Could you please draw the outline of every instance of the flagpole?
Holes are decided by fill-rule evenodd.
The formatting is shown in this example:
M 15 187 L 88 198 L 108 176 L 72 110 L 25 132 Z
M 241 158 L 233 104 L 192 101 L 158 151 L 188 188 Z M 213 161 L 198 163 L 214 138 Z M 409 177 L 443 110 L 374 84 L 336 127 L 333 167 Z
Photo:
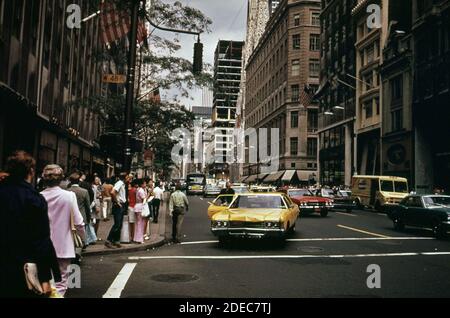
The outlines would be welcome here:
M 125 123 L 124 132 L 124 155 L 123 170 L 129 173 L 131 170 L 132 151 L 131 147 L 133 118 L 132 117 L 134 95 L 135 77 L 136 55 L 137 39 L 138 17 L 138 12 L 140 0 L 133 0 L 131 6 L 131 29 L 129 33 L 129 43 L 128 68 L 128 75 L 126 89 Z

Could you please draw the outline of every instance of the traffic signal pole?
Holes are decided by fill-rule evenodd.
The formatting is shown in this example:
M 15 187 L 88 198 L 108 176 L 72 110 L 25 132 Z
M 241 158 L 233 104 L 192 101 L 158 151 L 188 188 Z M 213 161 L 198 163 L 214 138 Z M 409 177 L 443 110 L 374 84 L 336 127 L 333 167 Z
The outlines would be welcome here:
M 124 148 L 123 171 L 130 173 L 131 169 L 132 153 L 131 145 L 133 129 L 133 120 L 132 116 L 134 97 L 135 75 L 136 59 L 137 38 L 138 18 L 138 13 L 140 0 L 133 0 L 131 6 L 131 29 L 129 33 L 129 42 L 128 67 L 128 71 L 126 87 L 125 123 L 124 132 L 123 136 L 124 144 L 123 143 Z

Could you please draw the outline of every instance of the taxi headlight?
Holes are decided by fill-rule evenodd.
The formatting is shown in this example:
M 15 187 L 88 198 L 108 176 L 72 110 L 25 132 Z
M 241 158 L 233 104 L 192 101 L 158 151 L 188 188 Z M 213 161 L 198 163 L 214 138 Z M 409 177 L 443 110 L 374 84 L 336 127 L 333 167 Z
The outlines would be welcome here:
M 212 223 L 213 227 L 221 228 L 226 227 L 228 226 L 228 222 L 226 221 L 213 221 Z
M 265 223 L 265 227 L 270 228 L 278 228 L 280 224 L 279 222 L 269 221 L 268 221 Z

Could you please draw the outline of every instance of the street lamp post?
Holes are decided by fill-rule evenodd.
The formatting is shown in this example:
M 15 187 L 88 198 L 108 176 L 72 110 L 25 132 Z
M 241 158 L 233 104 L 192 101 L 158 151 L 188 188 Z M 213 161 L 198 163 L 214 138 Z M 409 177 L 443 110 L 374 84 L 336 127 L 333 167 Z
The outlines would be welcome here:
M 134 0 L 131 4 L 131 29 L 129 35 L 129 46 L 130 44 L 128 59 L 128 75 L 126 89 L 125 125 L 123 137 L 124 143 L 124 171 L 130 172 L 131 166 L 131 156 L 132 152 L 131 148 L 132 128 L 133 122 L 132 115 L 134 95 L 135 78 L 136 48 L 138 20 L 138 13 L 140 1 L 138 0 Z

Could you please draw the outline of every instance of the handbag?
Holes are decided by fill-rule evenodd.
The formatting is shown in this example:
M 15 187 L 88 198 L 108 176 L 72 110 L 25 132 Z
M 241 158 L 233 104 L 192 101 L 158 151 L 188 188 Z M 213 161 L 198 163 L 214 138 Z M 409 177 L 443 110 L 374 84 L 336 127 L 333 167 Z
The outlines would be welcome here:
M 33 263 L 26 263 L 24 266 L 24 271 L 26 283 L 29 290 L 39 295 L 42 295 L 43 293 L 42 287 L 39 281 L 38 276 L 38 272 L 37 265 Z
M 144 200 L 143 205 L 143 207 L 141 213 L 142 217 L 149 217 L 150 215 L 150 211 L 147 200 Z
M 72 209 L 71 212 L 71 216 L 70 214 L 71 220 L 70 218 L 71 227 L 71 231 L 72 237 L 74 244 L 75 250 L 80 249 L 81 249 L 84 247 L 84 243 L 82 238 L 81 237 L 77 232 L 76 228 L 74 224 L 74 213 Z

